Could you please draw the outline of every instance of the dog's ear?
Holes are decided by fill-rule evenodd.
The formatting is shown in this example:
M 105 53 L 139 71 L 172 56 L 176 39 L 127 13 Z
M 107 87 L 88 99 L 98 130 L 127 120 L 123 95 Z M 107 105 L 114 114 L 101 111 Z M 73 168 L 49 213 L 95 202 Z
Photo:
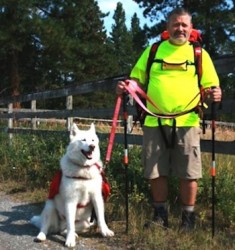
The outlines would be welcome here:
M 71 140 L 76 136 L 79 131 L 79 130 L 76 124 L 74 122 L 70 129 L 70 140 Z
M 91 131 L 95 133 L 96 131 L 94 123 L 91 123 L 90 128 Z

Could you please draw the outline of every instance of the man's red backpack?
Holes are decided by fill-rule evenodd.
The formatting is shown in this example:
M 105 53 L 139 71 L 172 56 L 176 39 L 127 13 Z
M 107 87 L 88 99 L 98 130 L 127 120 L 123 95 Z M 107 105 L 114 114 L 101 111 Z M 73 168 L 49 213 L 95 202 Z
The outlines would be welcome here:
M 195 73 L 197 74 L 198 78 L 198 86 L 200 90 L 201 88 L 201 84 L 200 84 L 202 73 L 202 40 L 200 32 L 197 30 L 193 29 L 190 35 L 189 41 L 194 51 L 194 57 Z M 156 53 L 158 48 L 162 41 L 168 40 L 169 39 L 169 35 L 168 31 L 164 31 L 161 35 L 161 40 L 157 42 L 152 44 L 149 54 L 147 63 L 146 68 L 146 76 L 145 89 L 147 93 L 147 86 L 148 88 L 150 70 L 153 63 L 163 61 L 155 58 Z M 147 114 L 145 110 L 143 110 L 141 106 L 137 103 L 136 104 L 136 111 L 135 124 L 138 120 L 140 122 L 141 126 L 144 124 L 144 121 Z M 141 99 L 143 100 L 141 101 L 146 104 L 146 100 Z

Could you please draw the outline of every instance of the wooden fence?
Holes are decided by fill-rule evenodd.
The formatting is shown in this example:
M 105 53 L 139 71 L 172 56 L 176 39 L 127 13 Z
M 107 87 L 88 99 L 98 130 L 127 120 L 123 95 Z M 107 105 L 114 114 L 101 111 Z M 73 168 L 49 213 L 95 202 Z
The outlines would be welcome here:
M 33 134 L 52 133 L 69 133 L 66 131 L 38 130 L 36 125 L 37 119 L 66 119 L 67 123 L 67 127 L 70 127 L 71 123 L 75 117 L 83 118 L 104 119 L 102 118 L 112 119 L 113 115 L 114 107 L 110 108 L 94 109 L 79 109 L 73 108 L 73 96 L 90 93 L 98 91 L 106 91 L 115 93 L 115 88 L 118 80 L 126 79 L 126 75 L 114 77 L 98 81 L 91 81 L 78 86 L 76 85 L 71 86 L 61 89 L 52 90 L 13 97 L 0 97 L 0 106 L 6 106 L 6 108 L 0 108 L 0 120 L 8 120 L 8 126 L 4 128 L 0 128 L 0 131 L 7 132 L 11 136 L 15 133 L 29 133 Z M 66 108 L 63 110 L 38 110 L 35 103 L 39 100 L 53 99 L 65 97 L 65 104 Z M 235 140 L 231 141 L 216 141 L 215 145 L 216 149 L 216 153 L 227 154 L 235 154 Z M 235 114 L 235 99 L 230 100 L 224 100 L 222 107 L 218 112 L 218 114 Z M 32 129 L 20 128 L 13 128 L 13 120 L 26 119 L 26 118 L 31 119 L 32 125 Z M 128 134 L 128 143 L 140 145 L 142 144 L 142 135 Z M 23 103 L 26 102 L 31 102 L 31 109 L 13 109 L 13 103 L 17 102 Z M 211 140 L 201 140 L 201 147 L 203 152 L 211 152 Z M 123 143 L 123 134 L 117 133 L 115 137 L 115 143 Z M 100 140 L 107 140 L 109 133 L 99 133 Z M 135 115 L 135 110 L 132 106 L 128 106 L 128 115 Z M 234 126 L 234 124 L 226 124 L 222 123 L 222 125 L 229 125 Z

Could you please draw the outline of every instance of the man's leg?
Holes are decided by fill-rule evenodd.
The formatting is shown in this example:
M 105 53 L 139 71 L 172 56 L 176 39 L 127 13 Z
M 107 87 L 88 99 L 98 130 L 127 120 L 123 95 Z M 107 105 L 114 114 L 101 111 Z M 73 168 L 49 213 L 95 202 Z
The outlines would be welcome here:
M 162 137 L 161 130 L 157 127 L 145 127 L 144 125 L 143 129 L 144 133 L 143 140 L 143 147 L 142 162 L 145 169 L 144 173 L 144 177 L 150 181 L 150 185 L 153 202 L 154 212 L 153 221 L 158 223 L 153 223 L 156 224 L 161 225 L 164 227 L 168 227 L 168 219 L 167 202 L 166 204 L 168 193 L 168 188 L 167 177 L 169 170 L 169 150 L 170 149 L 166 148 L 165 142 Z M 144 224 L 148 227 L 153 222 Z M 170 131 L 170 128 L 167 129 Z
M 168 187 L 167 178 L 162 176 L 154 179 L 151 179 L 150 182 L 151 191 L 153 199 L 154 212 L 153 221 L 154 221 L 166 228 L 168 227 L 168 214 L 167 205 Z
M 181 179 L 180 182 L 180 192 L 182 204 L 188 206 L 194 206 L 196 202 L 197 190 L 198 187 L 197 180 L 191 180 Z
M 151 191 L 153 199 L 153 200 L 155 203 L 166 202 L 168 194 L 168 188 L 167 177 L 164 177 L 163 176 L 153 179 L 150 180 Z
M 181 228 L 185 230 L 189 231 L 193 229 L 195 225 L 195 218 L 194 207 L 196 202 L 197 190 L 198 187 L 197 180 L 189 180 L 181 179 L 180 182 L 180 190 L 182 205 L 182 221 Z

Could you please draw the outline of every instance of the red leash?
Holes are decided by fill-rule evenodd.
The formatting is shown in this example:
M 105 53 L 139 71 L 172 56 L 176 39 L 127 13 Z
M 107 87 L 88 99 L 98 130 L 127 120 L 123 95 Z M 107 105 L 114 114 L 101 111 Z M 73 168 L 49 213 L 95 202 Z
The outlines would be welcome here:
M 141 107 L 144 110 L 149 114 L 152 116 L 159 118 L 167 118 L 172 119 L 183 115 L 188 113 L 192 111 L 192 109 L 176 113 L 166 113 L 160 110 L 160 109 L 153 101 L 138 85 L 135 81 L 131 80 L 125 80 L 126 84 L 125 88 L 131 95 L 135 100 Z M 139 96 L 143 97 L 143 98 L 151 104 L 155 109 L 159 111 L 159 114 L 155 113 L 154 113 L 147 108 L 142 101 Z M 201 96 L 201 92 L 205 93 L 205 91 L 211 88 L 204 88 L 204 89 L 199 91 L 193 99 L 186 105 L 185 110 L 200 94 Z M 200 98 L 196 106 L 197 106 L 200 104 L 201 100 Z M 202 96 L 205 98 L 205 95 Z
M 112 121 L 112 126 L 110 134 L 108 147 L 107 149 L 105 161 L 105 167 L 109 163 L 111 156 L 113 146 L 115 137 L 115 135 L 117 124 L 118 117 L 121 105 L 122 99 L 121 95 L 120 97 L 119 95 L 117 98 L 116 104 Z
M 190 110 L 186 110 L 182 112 L 174 113 L 165 113 L 162 111 L 160 109 L 152 100 L 138 85 L 135 81 L 131 80 L 125 80 L 126 86 L 125 84 L 125 89 L 134 99 L 141 107 L 144 110 L 149 114 L 155 117 L 160 118 L 167 118 L 172 119 L 188 113 L 192 111 L 192 109 Z M 112 125 L 106 156 L 105 163 L 106 167 L 107 165 L 110 161 L 113 146 L 114 142 L 117 123 L 119 113 L 122 101 L 122 97 L 119 95 L 117 98 L 116 104 L 112 121 Z M 200 90 L 192 100 L 186 105 L 185 110 L 200 94 L 205 93 L 202 95 L 205 100 L 206 97 L 208 93 L 209 95 L 211 88 L 205 88 Z M 152 105 L 155 109 L 159 111 L 159 114 L 154 113 L 149 110 L 145 105 L 140 98 L 140 96 L 142 97 Z M 198 106 L 202 100 L 200 99 L 196 106 Z

